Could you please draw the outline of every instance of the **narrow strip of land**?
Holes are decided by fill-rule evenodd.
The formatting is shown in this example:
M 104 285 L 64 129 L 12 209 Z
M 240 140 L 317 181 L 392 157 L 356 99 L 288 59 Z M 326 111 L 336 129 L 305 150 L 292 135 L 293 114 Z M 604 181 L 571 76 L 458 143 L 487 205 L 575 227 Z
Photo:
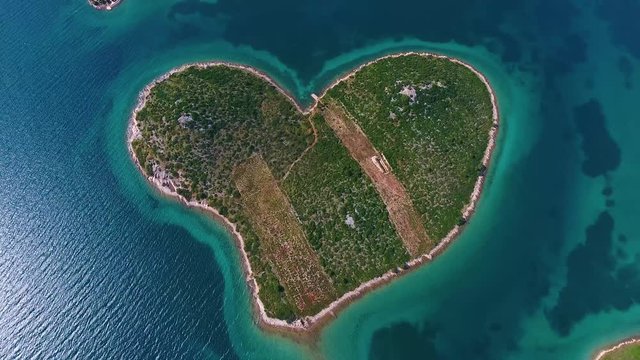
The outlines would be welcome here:
M 351 119 L 342 106 L 333 101 L 326 101 L 321 104 L 320 109 L 323 113 L 326 121 L 365 173 L 371 180 L 386 206 L 391 221 L 394 225 L 408 252 L 413 256 L 420 255 L 426 244 L 430 242 L 420 216 L 415 209 L 407 192 L 402 183 L 397 179 L 383 154 L 376 150 L 360 127 Z
M 251 223 L 259 237 L 263 254 L 268 261 L 290 300 L 297 308 L 301 314 L 317 311 L 330 302 L 335 298 L 336 292 L 328 276 L 322 267 L 316 253 L 311 248 L 292 207 L 289 201 L 278 185 L 265 161 L 259 155 L 255 155 L 234 168 L 233 177 L 236 185 L 241 195 L 244 209 L 248 215 Z

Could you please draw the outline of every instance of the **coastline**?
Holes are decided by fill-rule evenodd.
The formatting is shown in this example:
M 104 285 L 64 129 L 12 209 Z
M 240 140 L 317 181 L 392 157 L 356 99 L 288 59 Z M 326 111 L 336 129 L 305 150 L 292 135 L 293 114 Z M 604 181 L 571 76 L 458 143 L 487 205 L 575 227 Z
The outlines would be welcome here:
M 432 260 L 446 249 L 461 232 L 463 226 L 457 225 L 430 251 L 407 262 L 405 269 L 391 269 L 380 276 L 361 284 L 355 289 L 344 294 L 315 315 L 302 318 L 291 322 L 269 317 L 259 296 L 259 287 L 253 275 L 248 257 L 244 249 L 244 240 L 234 224 L 224 217 L 215 209 L 207 205 L 205 201 L 190 201 L 170 189 L 171 180 L 150 176 L 146 179 L 161 193 L 178 200 L 189 207 L 197 208 L 209 213 L 230 232 L 239 251 L 247 284 L 252 294 L 252 301 L 256 322 L 261 327 L 279 333 L 303 339 L 320 329 L 352 302 L 364 296 L 369 292 L 386 284 L 395 278 L 412 271 Z M 312 106 L 303 108 L 295 98 L 266 74 L 250 66 L 220 61 L 200 62 L 187 64 L 174 68 L 153 80 L 139 93 L 137 103 L 130 117 L 127 129 L 127 148 L 137 168 L 144 174 L 140 163 L 136 157 L 131 142 L 140 136 L 136 118 L 139 111 L 144 107 L 153 87 L 173 75 L 192 67 L 203 69 L 215 66 L 226 66 L 246 71 L 268 82 L 289 99 L 298 111 L 306 115 L 315 110 L 319 102 L 315 95 Z M 495 148 L 499 124 L 499 110 L 495 93 L 486 77 L 471 65 L 454 58 L 438 54 L 411 51 L 386 55 L 367 62 L 344 74 L 322 90 L 318 98 L 322 98 L 326 93 L 341 82 L 351 77 L 361 69 L 383 59 L 411 55 L 417 55 L 436 58 L 443 58 L 466 67 L 474 73 L 485 85 L 490 94 L 492 106 L 493 124 L 489 132 L 489 139 L 481 164 L 488 169 Z M 485 183 L 486 173 L 484 172 L 477 177 L 469 203 L 461 209 L 462 218 L 468 221 L 475 211 Z
M 608 347 L 602 349 L 597 352 L 592 358 L 592 360 L 600 360 L 609 353 L 630 345 L 640 343 L 640 336 L 636 336 L 634 337 L 630 337 L 622 340 Z
M 92 2 L 92 0 L 87 0 L 88 2 L 94 9 L 99 10 L 109 11 L 112 10 L 122 2 L 122 0 L 115 0 L 111 3 L 107 5 L 97 5 Z

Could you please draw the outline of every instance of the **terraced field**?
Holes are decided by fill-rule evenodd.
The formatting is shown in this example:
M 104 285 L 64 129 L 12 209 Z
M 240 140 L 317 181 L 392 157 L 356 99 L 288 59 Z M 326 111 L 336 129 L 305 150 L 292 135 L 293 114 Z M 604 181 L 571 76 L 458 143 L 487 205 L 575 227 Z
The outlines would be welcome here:
M 382 59 L 364 68 L 329 91 L 312 113 L 304 114 L 276 87 L 250 71 L 232 66 L 191 67 L 171 75 L 158 83 L 150 90 L 143 108 L 136 115 L 137 136 L 131 142 L 134 154 L 145 174 L 187 200 L 205 203 L 233 222 L 244 239 L 245 251 L 268 316 L 289 321 L 314 314 L 342 295 L 365 282 L 404 265 L 409 260 L 432 249 L 444 235 L 460 221 L 462 208 L 468 201 L 478 175 L 484 171 L 481 162 L 492 123 L 492 109 L 488 90 L 471 70 L 447 60 L 413 55 Z
M 233 175 L 234 180 L 243 200 L 243 210 L 248 216 L 251 224 L 259 236 L 264 260 L 268 262 L 285 289 L 290 302 L 295 306 L 298 312 L 305 313 L 320 311 L 322 306 L 328 303 L 335 298 L 335 291 L 331 282 L 321 266 L 317 255 L 311 248 L 302 229 L 295 212 L 284 193 L 280 189 L 268 166 L 260 155 L 255 155 L 235 167 Z

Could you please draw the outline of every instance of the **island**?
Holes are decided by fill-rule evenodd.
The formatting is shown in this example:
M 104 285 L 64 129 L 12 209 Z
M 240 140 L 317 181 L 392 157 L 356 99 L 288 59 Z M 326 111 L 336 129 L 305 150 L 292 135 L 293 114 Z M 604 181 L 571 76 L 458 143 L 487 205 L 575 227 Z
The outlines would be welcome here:
M 313 98 L 313 105 L 305 109 L 270 77 L 249 66 L 218 62 L 189 64 L 172 70 L 151 83 L 142 90 L 128 126 L 128 144 L 133 160 L 144 175 L 159 190 L 192 206 L 209 211 L 235 237 L 259 325 L 295 333 L 319 327 L 357 297 L 433 259 L 458 235 L 471 216 L 479 198 L 496 141 L 499 117 L 495 95 L 486 78 L 468 63 L 441 55 L 411 52 L 385 56 L 365 64 L 344 75 Z
M 96 9 L 101 10 L 111 10 L 121 3 L 122 0 L 88 0 L 89 4 Z

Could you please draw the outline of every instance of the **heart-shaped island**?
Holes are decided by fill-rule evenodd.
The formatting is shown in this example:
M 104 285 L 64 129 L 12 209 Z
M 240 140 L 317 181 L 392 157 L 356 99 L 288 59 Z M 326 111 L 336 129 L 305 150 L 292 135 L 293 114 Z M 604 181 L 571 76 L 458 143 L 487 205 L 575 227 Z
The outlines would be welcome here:
M 186 203 L 211 210 L 236 236 L 261 324 L 294 329 L 313 327 L 355 298 L 437 255 L 459 232 L 472 213 L 480 193 L 497 134 L 498 113 L 494 94 L 485 77 L 466 63 L 443 56 L 421 53 L 405 53 L 382 57 L 356 69 L 328 87 L 307 111 L 268 77 L 252 68 L 226 63 L 191 64 L 171 71 L 144 88 L 129 125 L 129 146 L 134 159 L 149 180 L 161 191 L 181 198 Z

